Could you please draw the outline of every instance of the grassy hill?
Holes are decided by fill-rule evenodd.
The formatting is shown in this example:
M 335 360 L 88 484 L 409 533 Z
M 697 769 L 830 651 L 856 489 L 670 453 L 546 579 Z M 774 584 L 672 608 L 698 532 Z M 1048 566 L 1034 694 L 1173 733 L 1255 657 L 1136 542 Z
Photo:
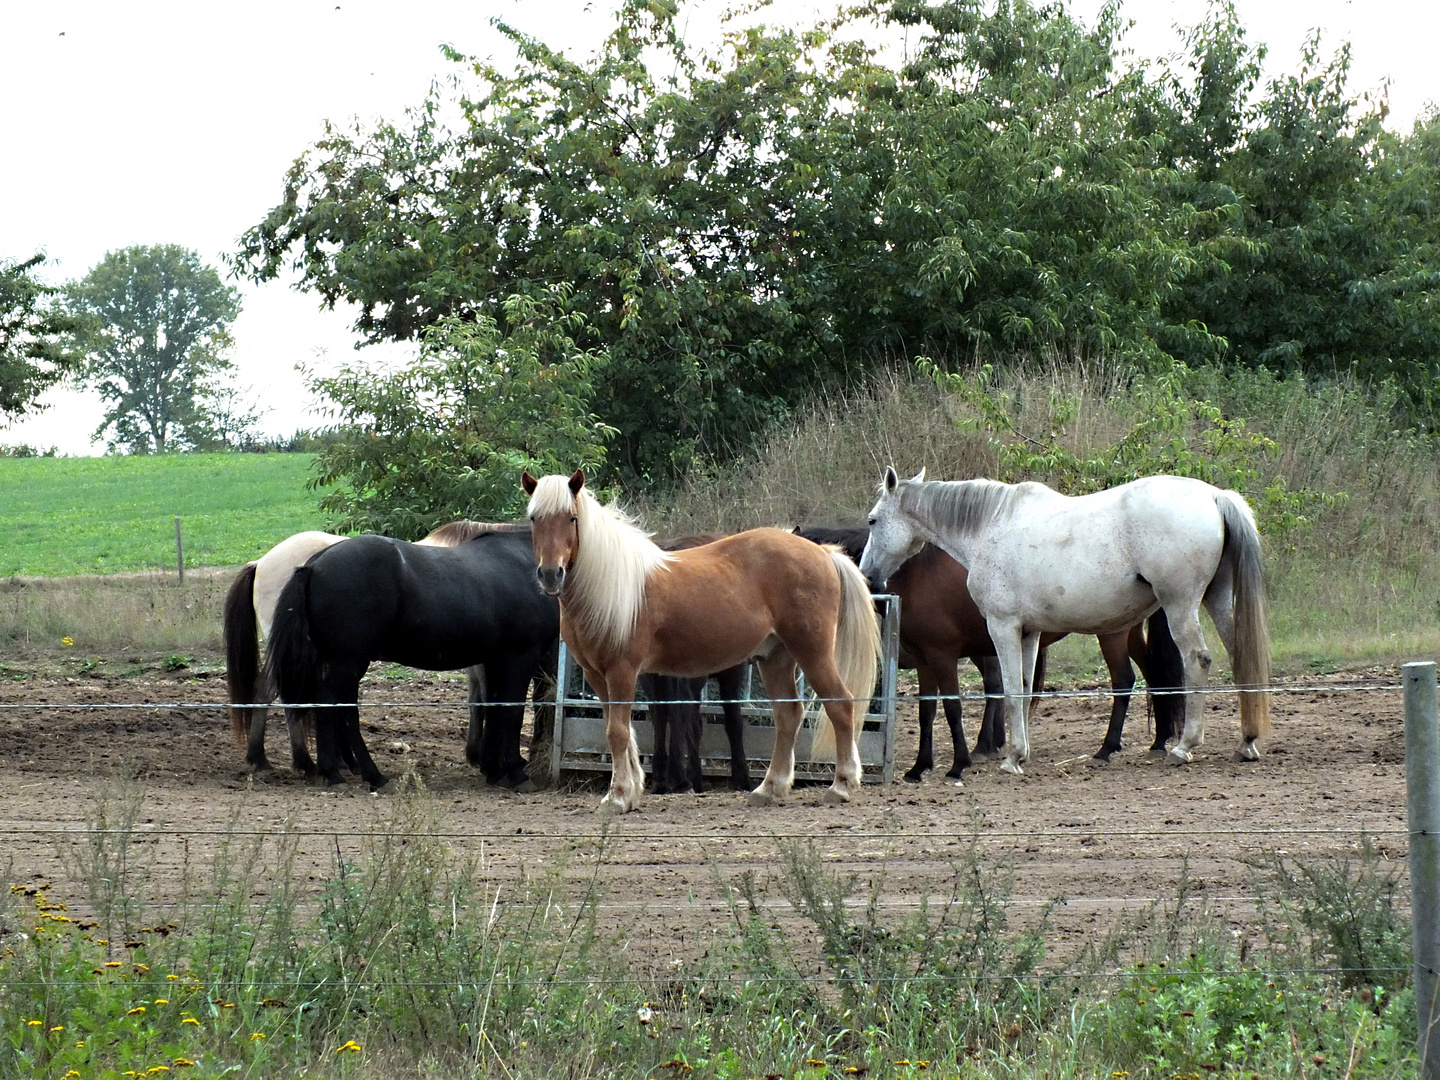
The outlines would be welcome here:
M 279 540 L 295 532 L 325 526 L 315 493 L 304 490 L 311 458 L 303 454 L 188 454 L 132 457 L 0 459 L 0 575 L 66 575 L 175 568 L 174 517 L 181 517 L 186 566 L 233 566 L 258 556 Z

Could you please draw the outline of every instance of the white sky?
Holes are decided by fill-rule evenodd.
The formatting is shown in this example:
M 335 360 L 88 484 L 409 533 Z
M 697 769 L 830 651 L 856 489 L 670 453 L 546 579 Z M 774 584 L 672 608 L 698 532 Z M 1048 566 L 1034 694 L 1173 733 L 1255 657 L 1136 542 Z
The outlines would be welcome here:
M 450 67 L 438 50 L 443 41 L 480 56 L 509 56 L 490 22 L 499 17 L 581 57 L 592 52 L 610 26 L 615 0 L 411 0 L 403 5 L 375 0 L 258 0 L 242 4 L 96 0 L 0 0 L 0 258 L 26 258 L 43 249 L 51 258 L 42 275 L 55 284 L 82 275 L 108 251 L 133 244 L 178 243 L 215 265 L 280 197 L 284 171 L 322 133 L 324 121 L 400 119 L 405 108 L 420 102 L 432 80 Z M 1295 71 L 1301 42 L 1311 28 L 1323 27 L 1325 56 L 1347 39 L 1353 47 L 1352 88 L 1359 91 L 1390 79 L 1391 126 L 1403 131 L 1440 92 L 1440 68 L 1432 56 L 1440 34 L 1440 4 L 1433 0 L 1235 0 L 1250 39 L 1270 45 L 1269 71 Z M 241 283 L 244 311 L 233 327 L 238 378 L 269 410 L 264 429 L 283 434 L 320 423 L 295 364 L 332 365 L 353 356 L 352 313 L 320 311 L 317 299 L 278 282 L 261 287 Z M 0 430 L 0 442 L 58 446 L 63 454 L 97 453 L 89 438 L 102 416 L 97 398 L 64 387 L 47 394 L 48 411 Z M 1126 41 L 1139 56 L 1162 56 L 1179 48 L 1174 28 L 1202 20 L 1205 0 L 1128 0 L 1123 10 L 1136 24 Z M 767 22 L 808 26 L 834 0 L 777 0 Z M 696 40 L 712 40 L 721 2 L 691 0 L 687 24 Z M 1101 0 L 1075 0 L 1070 9 L 1089 24 Z M 359 354 L 378 363 L 400 348 L 386 345 Z

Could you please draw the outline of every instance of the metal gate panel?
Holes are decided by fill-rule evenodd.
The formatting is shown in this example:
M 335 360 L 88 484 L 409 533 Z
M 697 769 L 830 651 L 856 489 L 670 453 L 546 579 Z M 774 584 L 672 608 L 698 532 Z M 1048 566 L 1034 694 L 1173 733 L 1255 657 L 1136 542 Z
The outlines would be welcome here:
M 610 771 L 612 766 L 600 703 L 562 641 L 560 648 L 551 767 L 552 778 L 558 780 L 563 770 Z M 882 653 L 878 680 L 859 732 L 858 743 L 864 782 L 888 784 L 893 780 L 900 604 L 898 595 L 874 596 L 881 623 Z M 746 671 L 741 712 L 746 722 L 745 746 L 752 770 L 764 771 L 773 750 L 775 734 L 772 712 L 753 664 Z M 701 696 L 702 732 L 700 746 L 702 773 L 714 777 L 730 777 L 729 743 L 724 730 L 723 713 L 715 680 L 709 679 Z M 832 781 L 834 763 L 804 761 L 820 711 L 815 707 L 816 716 L 808 715 L 797 741 L 796 780 Z M 638 694 L 630 718 L 644 768 L 651 773 L 654 741 L 648 703 Z M 803 676 L 800 681 L 802 698 L 807 696 Z

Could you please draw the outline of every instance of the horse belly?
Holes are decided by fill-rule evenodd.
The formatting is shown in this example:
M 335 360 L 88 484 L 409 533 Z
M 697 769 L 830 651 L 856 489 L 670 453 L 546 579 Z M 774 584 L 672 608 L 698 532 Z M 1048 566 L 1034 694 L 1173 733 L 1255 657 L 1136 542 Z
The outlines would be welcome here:
M 1086 582 L 1050 582 L 1032 598 L 1032 608 L 1023 619 L 1027 630 L 1092 634 L 1105 634 L 1128 628 L 1141 621 L 1158 606 L 1153 590 L 1131 574 L 1128 578 Z

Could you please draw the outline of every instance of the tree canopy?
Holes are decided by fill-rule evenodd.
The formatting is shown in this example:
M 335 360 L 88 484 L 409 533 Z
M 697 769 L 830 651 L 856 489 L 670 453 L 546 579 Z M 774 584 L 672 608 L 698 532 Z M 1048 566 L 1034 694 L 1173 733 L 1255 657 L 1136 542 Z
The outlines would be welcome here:
M 61 290 L 38 280 L 33 272 L 46 260 L 42 253 L 22 261 L 0 260 L 0 419 L 17 416 L 34 409 L 39 395 L 75 369 L 83 357 L 73 349 L 73 335 L 81 328 L 82 322 L 65 309 L 60 299 Z
M 197 253 L 176 245 L 134 246 L 109 253 L 85 277 L 68 287 L 70 308 L 90 319 L 84 343 L 88 357 L 83 377 L 97 388 L 108 406 L 97 436 L 108 435 L 112 446 L 155 452 L 205 444 L 212 436 L 212 419 L 203 401 L 214 377 L 232 367 L 225 353 L 231 342 L 228 328 L 240 311 L 238 290 L 223 283 L 215 269 L 203 265 Z
M 357 328 L 373 340 L 414 338 L 443 319 L 490 320 L 507 329 L 506 298 L 543 295 L 561 284 L 607 363 L 594 380 L 591 409 L 618 431 L 608 460 L 623 476 L 668 481 L 697 459 L 733 456 L 809 396 L 918 354 L 952 365 L 1046 353 L 1075 364 L 1105 354 L 1141 369 L 1230 362 L 1320 373 L 1346 370 L 1401 379 L 1414 417 L 1434 425 L 1431 400 L 1440 348 L 1435 272 L 1436 119 L 1403 138 L 1380 128 L 1383 109 L 1348 94 L 1346 52 L 1323 64 L 1312 42 L 1298 72 L 1257 91 L 1259 55 L 1226 5 L 1191 33 L 1189 55 L 1154 68 L 1120 66 L 1121 25 L 1112 7 L 1087 29 L 1058 5 L 1016 0 L 877 0 L 810 31 L 760 27 L 733 31 L 715 56 L 684 42 L 682 6 L 665 0 L 624 0 L 601 53 L 582 64 L 502 24 L 517 56 L 512 70 L 450 53 L 458 71 L 401 121 L 328 133 L 289 170 L 281 202 L 243 237 L 234 265 L 258 281 L 296 266 L 303 288 L 360 306 Z M 867 45 L 903 28 L 909 46 L 901 62 Z

